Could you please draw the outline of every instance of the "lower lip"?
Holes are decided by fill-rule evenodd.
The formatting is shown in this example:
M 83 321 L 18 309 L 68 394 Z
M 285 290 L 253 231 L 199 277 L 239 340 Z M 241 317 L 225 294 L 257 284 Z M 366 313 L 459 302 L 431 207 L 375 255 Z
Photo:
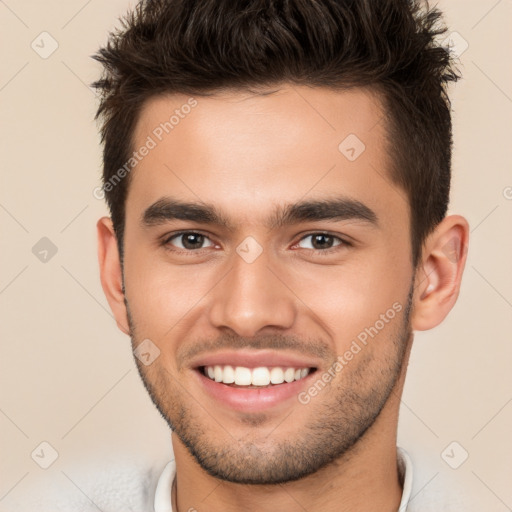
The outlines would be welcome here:
M 267 387 L 255 388 L 248 388 L 234 387 L 221 383 L 215 381 L 207 377 L 199 369 L 193 370 L 206 392 L 215 399 L 235 410 L 246 412 L 255 412 L 262 411 L 282 403 L 293 398 L 298 399 L 299 393 L 309 386 L 310 381 L 316 372 L 311 372 L 305 377 L 299 380 L 288 383 L 284 383 Z

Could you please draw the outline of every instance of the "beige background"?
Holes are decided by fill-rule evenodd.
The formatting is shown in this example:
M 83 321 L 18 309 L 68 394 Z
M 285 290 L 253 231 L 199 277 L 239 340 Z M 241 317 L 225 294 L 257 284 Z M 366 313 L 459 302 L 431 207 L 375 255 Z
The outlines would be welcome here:
M 130 3 L 125 0 L 21 1 L 0 1 L 2 63 L 0 81 L 2 184 L 0 195 L 1 248 L 0 303 L 1 308 L 0 469 L 0 511 L 21 510 L 23 503 L 41 498 L 42 488 L 87 501 L 94 491 L 86 478 L 114 467 L 162 468 L 171 450 L 167 427 L 147 396 L 135 368 L 128 338 L 118 332 L 100 287 L 96 258 L 95 221 L 107 210 L 92 194 L 100 175 L 100 143 L 93 117 L 98 100 L 88 85 L 99 75 L 99 66 L 90 59 Z M 413 495 L 459 484 L 471 498 L 475 512 L 512 510 L 512 370 L 512 271 L 512 125 L 512 2 L 508 0 L 444 0 L 438 3 L 445 10 L 451 31 L 457 31 L 469 46 L 461 56 L 463 79 L 452 89 L 455 144 L 451 211 L 465 215 L 471 226 L 471 246 L 460 298 L 447 320 L 435 330 L 417 334 L 404 397 L 399 430 L 399 444 L 408 450 L 417 465 Z M 46 440 L 59 453 L 56 461 L 44 471 L 30 455 Z M 42 263 L 31 250 L 42 237 L 50 238 L 58 253 Z M 450 454 L 456 461 L 466 449 L 470 457 L 457 469 L 452 469 L 440 455 L 453 440 L 460 444 Z M 52 41 L 40 32 L 47 31 L 59 46 L 46 60 L 30 47 L 34 39 L 40 52 L 51 49 Z

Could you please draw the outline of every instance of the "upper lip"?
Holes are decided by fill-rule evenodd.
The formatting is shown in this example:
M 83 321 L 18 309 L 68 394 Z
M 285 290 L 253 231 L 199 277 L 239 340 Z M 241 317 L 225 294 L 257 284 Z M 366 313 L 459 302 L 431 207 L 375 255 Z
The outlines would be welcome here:
M 205 366 L 223 365 L 239 366 L 251 368 L 262 367 L 271 367 L 275 366 L 280 367 L 307 368 L 318 368 L 319 364 L 318 360 L 301 355 L 271 350 L 245 350 L 241 349 L 234 351 L 220 351 L 199 356 L 192 361 L 190 367 L 197 368 Z

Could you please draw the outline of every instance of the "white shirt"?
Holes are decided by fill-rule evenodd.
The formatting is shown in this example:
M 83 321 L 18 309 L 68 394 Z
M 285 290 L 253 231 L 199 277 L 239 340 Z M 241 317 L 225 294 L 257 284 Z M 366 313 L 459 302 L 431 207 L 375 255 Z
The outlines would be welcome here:
M 172 507 L 172 486 L 176 473 L 176 468 L 175 461 L 173 460 L 166 465 L 159 478 L 157 483 L 154 501 L 154 512 L 173 512 Z M 403 484 L 403 490 L 401 502 L 397 512 L 407 512 L 407 509 L 412 489 L 413 473 L 412 462 L 408 454 L 402 448 L 397 448 L 398 466 L 399 474 Z

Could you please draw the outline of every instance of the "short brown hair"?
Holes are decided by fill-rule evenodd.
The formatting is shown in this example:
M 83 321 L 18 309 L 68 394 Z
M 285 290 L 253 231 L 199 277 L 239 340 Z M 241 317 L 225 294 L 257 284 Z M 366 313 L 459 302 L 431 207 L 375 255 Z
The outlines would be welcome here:
M 143 0 L 122 19 L 122 28 L 111 33 L 108 42 L 92 57 L 104 65 L 103 77 L 93 84 L 102 94 L 96 117 L 102 119 L 103 167 L 104 186 L 128 160 L 133 150 L 133 132 L 144 102 L 151 97 L 166 93 L 205 95 L 228 89 L 247 90 L 284 83 L 341 89 L 370 86 L 380 93 L 387 115 L 388 139 L 393 148 L 391 180 L 407 192 L 411 213 L 412 260 L 416 266 L 424 239 L 446 215 L 449 199 L 452 140 L 450 104 L 446 91 L 447 83 L 459 79 L 448 49 L 435 42 L 436 38 L 447 31 L 441 24 L 441 12 L 418 0 Z M 122 256 L 128 176 L 105 191 Z

